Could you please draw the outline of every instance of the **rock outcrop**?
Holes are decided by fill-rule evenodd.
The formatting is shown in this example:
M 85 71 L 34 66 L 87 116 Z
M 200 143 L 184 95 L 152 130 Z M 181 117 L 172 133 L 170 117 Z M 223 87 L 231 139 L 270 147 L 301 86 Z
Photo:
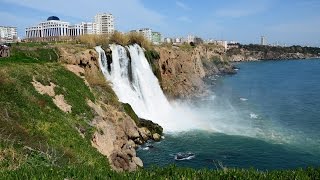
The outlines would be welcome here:
M 83 78 L 87 84 L 94 93 L 96 97 L 96 101 L 94 102 L 88 100 L 88 104 L 93 110 L 95 114 L 92 124 L 96 129 L 92 138 L 92 145 L 102 154 L 108 157 L 109 162 L 112 168 L 117 171 L 133 171 L 144 166 L 140 158 L 136 154 L 136 148 L 140 145 L 153 138 L 154 134 L 150 133 L 155 129 L 147 129 L 150 128 L 139 125 L 139 128 L 135 121 L 126 113 L 125 108 L 116 98 L 115 102 L 107 98 L 110 96 L 116 96 L 109 92 L 106 91 L 112 91 L 100 71 L 98 60 L 98 55 L 95 51 L 77 47 L 75 49 L 62 47 L 59 47 L 60 55 L 60 61 L 64 63 L 66 68 L 77 75 Z M 162 127 L 155 127 L 156 131 L 160 129 L 162 134 Z M 134 112 L 130 113 L 136 116 Z
M 92 122 L 94 126 L 99 130 L 94 133 L 92 141 L 92 145 L 97 148 L 99 152 L 108 157 L 110 164 L 114 170 L 119 171 L 132 171 L 136 170 L 140 167 L 143 167 L 143 163 L 136 155 L 135 149 L 137 146 L 136 142 L 140 142 L 143 137 L 141 137 L 139 129 L 134 122 L 129 116 L 112 106 L 104 104 L 103 102 L 99 102 L 95 104 L 89 101 L 88 104 L 95 110 L 96 116 Z
M 240 48 L 238 49 L 231 49 L 231 50 L 227 52 L 228 59 L 233 62 L 251 61 L 268 60 L 280 60 L 299 59 L 318 58 L 319 55 L 312 54 L 308 53 L 292 52 L 288 52 L 267 50 L 264 51 L 260 50 L 252 51 L 254 50 L 248 50 L 244 48 Z
M 9 47 L 4 45 L 0 45 L 0 58 L 3 57 L 9 57 L 10 55 L 10 48 Z
M 65 101 L 64 97 L 65 96 L 61 94 L 57 95 L 56 96 L 55 90 L 54 90 L 56 86 L 54 83 L 50 82 L 50 85 L 43 85 L 43 84 L 39 82 L 33 77 L 33 81 L 31 82 L 39 94 L 46 95 L 50 96 L 52 99 L 54 103 L 58 108 L 64 112 L 69 113 L 73 112 L 72 111 L 72 106 L 71 106 Z
M 222 47 L 216 46 L 214 47 L 210 46 L 200 45 L 196 47 L 188 50 L 183 50 L 178 47 L 169 48 L 165 47 L 160 47 L 156 49 L 160 53 L 160 58 L 157 62 L 161 73 L 161 85 L 166 95 L 171 98 L 188 98 L 193 96 L 202 94 L 206 92 L 206 88 L 202 78 L 215 74 L 228 73 L 234 73 L 232 66 L 224 59 L 225 51 Z

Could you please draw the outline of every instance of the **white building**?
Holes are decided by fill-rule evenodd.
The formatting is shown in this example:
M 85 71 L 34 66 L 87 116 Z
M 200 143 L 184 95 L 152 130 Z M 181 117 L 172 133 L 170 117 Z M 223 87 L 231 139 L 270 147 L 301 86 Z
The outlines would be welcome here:
M 41 39 L 56 40 L 56 38 L 65 37 L 73 37 L 80 36 L 86 34 L 93 34 L 93 23 L 85 23 L 83 22 L 79 24 L 72 25 L 68 22 L 61 21 L 58 17 L 54 16 L 50 16 L 45 22 L 41 22 L 39 25 L 26 28 L 26 38 L 29 39 Z
M 152 42 L 152 29 L 148 28 L 143 28 L 139 30 L 139 34 L 140 33 L 147 39 L 151 42 Z
M 264 45 L 262 46 L 267 45 L 266 38 L 265 36 L 261 36 L 261 45 Z
M 95 23 L 89 22 L 85 23 L 85 22 L 80 23 L 83 25 L 84 29 L 84 34 L 95 34 L 95 30 L 94 29 Z
M 97 14 L 95 17 L 95 23 L 93 24 L 94 34 L 110 34 L 114 33 L 115 30 L 114 19 L 113 15 L 108 13 L 100 13 L 102 14 Z
M 182 42 L 182 39 L 180 38 L 174 38 L 174 43 L 177 43 L 178 44 Z
M 222 46 L 226 49 L 228 49 L 228 41 L 224 40 L 220 40 L 208 39 L 206 42 L 208 43 L 217 45 Z M 230 43 L 235 43 L 235 41 L 231 41 Z
M 46 22 L 41 22 L 39 25 L 26 28 L 26 39 L 37 39 L 56 40 L 62 37 L 75 37 L 88 34 L 109 34 L 114 33 L 115 29 L 114 24 L 114 19 L 112 14 L 102 13 L 104 14 L 96 14 L 94 23 L 90 22 L 83 22 L 79 24 L 72 25 L 68 22 L 61 21 L 58 17 L 54 16 L 49 17 Z
M 216 41 L 216 44 L 222 46 L 226 49 L 228 48 L 228 42 L 224 40 L 220 40 Z
M 195 42 L 195 36 L 191 35 L 188 35 L 187 39 L 187 43 Z
M 167 43 L 172 43 L 172 39 L 167 37 L 168 38 L 164 38 L 164 42 Z
M 11 43 L 18 39 L 17 30 L 17 28 L 16 27 L 0 26 L 0 42 L 5 43 Z

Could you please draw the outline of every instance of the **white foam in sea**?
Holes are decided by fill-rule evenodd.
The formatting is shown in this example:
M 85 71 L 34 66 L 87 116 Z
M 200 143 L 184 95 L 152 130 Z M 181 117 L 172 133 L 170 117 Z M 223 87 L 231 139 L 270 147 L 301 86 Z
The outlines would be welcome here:
M 258 115 L 253 113 L 250 113 L 250 118 L 253 119 L 257 119 L 258 117 Z

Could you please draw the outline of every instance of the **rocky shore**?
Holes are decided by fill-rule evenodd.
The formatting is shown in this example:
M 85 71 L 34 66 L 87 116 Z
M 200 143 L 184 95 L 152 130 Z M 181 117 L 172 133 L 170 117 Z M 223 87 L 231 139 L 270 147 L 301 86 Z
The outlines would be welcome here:
M 263 60 L 283 60 L 298 59 L 302 59 L 319 58 L 320 56 L 319 52 L 319 48 L 303 47 L 298 46 L 286 47 L 272 47 L 268 46 L 250 45 L 242 45 L 244 46 L 236 49 L 231 49 L 226 52 L 226 54 L 228 58 L 231 62 L 254 61 Z

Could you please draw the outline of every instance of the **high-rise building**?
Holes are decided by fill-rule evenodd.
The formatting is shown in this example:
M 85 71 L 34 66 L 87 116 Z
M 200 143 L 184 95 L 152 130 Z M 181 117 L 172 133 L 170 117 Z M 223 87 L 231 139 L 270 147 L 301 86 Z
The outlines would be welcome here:
M 261 36 L 261 45 L 265 46 L 266 44 L 267 46 L 266 37 L 265 36 Z
M 4 26 L 0 26 L 0 42 L 5 43 L 11 43 L 18 39 L 17 28 L 15 27 Z
M 110 34 L 114 33 L 115 30 L 114 19 L 113 15 L 108 13 L 100 13 L 102 14 L 97 14 L 95 17 L 95 22 L 93 26 L 94 26 L 94 33 L 97 34 Z

